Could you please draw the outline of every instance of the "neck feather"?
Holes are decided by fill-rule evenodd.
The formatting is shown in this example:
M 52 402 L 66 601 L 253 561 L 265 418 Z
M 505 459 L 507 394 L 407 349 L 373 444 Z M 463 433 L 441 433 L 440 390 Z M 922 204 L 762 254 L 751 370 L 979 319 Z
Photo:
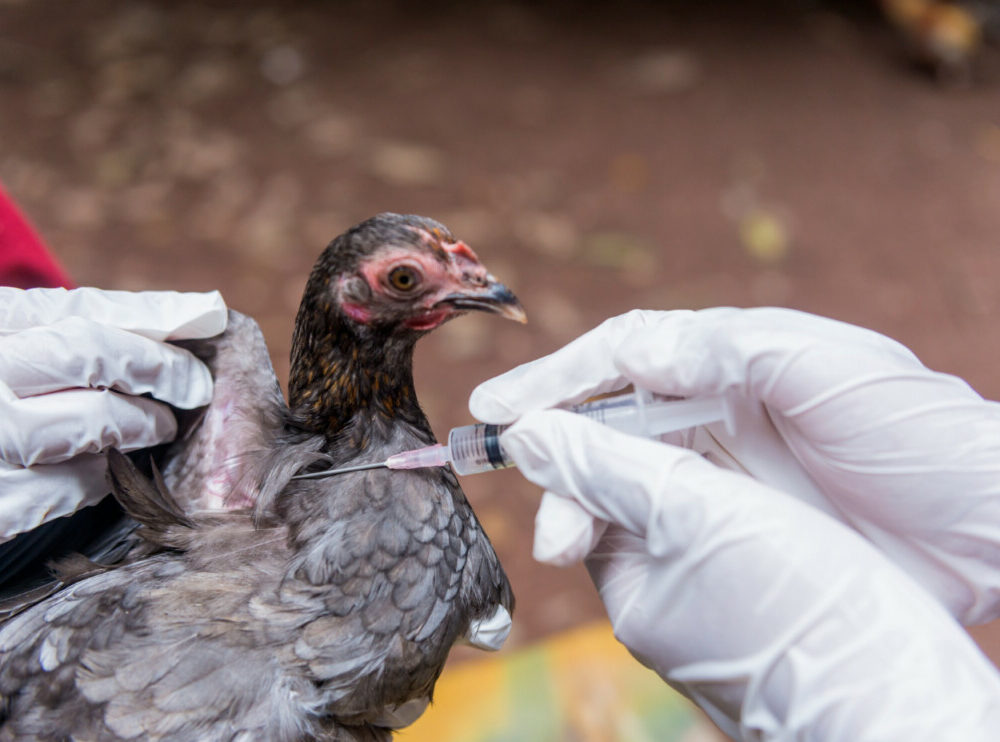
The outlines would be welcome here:
M 289 404 L 294 417 L 302 427 L 332 439 L 356 432 L 360 435 L 358 443 L 364 447 L 381 436 L 377 433 L 402 420 L 429 431 L 427 421 L 417 403 L 412 374 L 413 352 L 416 336 L 394 334 L 392 330 L 358 325 L 334 311 L 314 311 L 304 303 L 296 320 L 289 383 Z

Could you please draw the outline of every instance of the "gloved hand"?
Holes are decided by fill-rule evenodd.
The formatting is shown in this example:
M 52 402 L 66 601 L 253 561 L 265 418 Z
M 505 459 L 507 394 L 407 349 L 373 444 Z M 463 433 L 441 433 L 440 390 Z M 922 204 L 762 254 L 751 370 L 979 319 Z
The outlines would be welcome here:
M 586 562 L 618 638 L 640 661 L 698 704 L 732 738 L 747 740 L 876 741 L 993 740 L 1000 725 L 1000 677 L 967 636 L 936 601 L 854 531 L 792 497 L 741 474 L 717 468 L 691 451 L 625 435 L 565 411 L 530 412 L 502 436 L 502 443 L 529 480 L 582 506 L 590 515 L 610 523 Z
M 995 425 L 996 405 L 984 402 L 962 382 L 926 370 L 905 348 L 874 333 L 788 310 L 717 310 L 698 312 L 635 312 L 610 320 L 562 350 L 480 386 L 469 403 L 474 415 L 490 423 L 521 419 L 501 440 L 525 476 L 547 488 L 536 524 L 536 555 L 560 563 L 590 552 L 587 562 L 618 636 L 635 655 L 702 706 L 728 734 L 747 739 L 991 739 L 1000 721 L 1000 681 L 992 667 L 935 600 L 898 567 L 904 566 L 942 599 L 963 593 L 944 580 L 928 580 L 943 559 L 971 569 L 953 580 L 992 595 L 985 556 L 996 546 L 990 498 L 990 441 L 970 442 L 969 426 L 985 435 Z M 663 393 L 685 395 L 726 392 L 738 398 L 737 437 L 713 452 L 736 467 L 744 460 L 730 450 L 746 429 L 765 439 L 764 446 L 746 445 L 757 478 L 783 480 L 803 490 L 789 494 L 740 473 L 724 471 L 689 451 L 627 436 L 563 411 L 524 412 L 620 388 L 629 382 Z M 939 528 L 930 559 L 924 528 Z M 671 440 L 697 445 L 698 434 Z
M 163 341 L 207 337 L 221 333 L 226 327 L 226 308 L 219 293 L 126 292 L 91 289 L 0 289 L 0 541 L 96 502 L 107 494 L 103 450 L 112 445 L 126 452 L 169 441 L 176 435 L 176 420 L 164 402 L 187 410 L 210 402 L 213 386 L 209 370 L 189 352 Z
M 928 590 L 961 622 L 975 625 L 1000 615 L 1000 403 L 985 401 L 961 379 L 926 369 L 906 347 L 875 332 L 793 310 L 719 308 L 699 311 L 651 312 L 636 311 L 611 319 L 555 353 L 489 381 L 475 390 L 469 405 L 474 415 L 487 422 L 508 423 L 530 410 L 579 401 L 594 394 L 622 388 L 629 383 L 660 393 L 687 397 L 725 393 L 736 407 L 736 437 L 728 436 L 721 425 L 670 438 L 789 493 L 856 529 Z M 585 521 L 577 516 L 578 550 L 588 534 Z M 556 537 L 542 529 L 536 546 Z M 549 552 L 568 550 L 557 543 Z

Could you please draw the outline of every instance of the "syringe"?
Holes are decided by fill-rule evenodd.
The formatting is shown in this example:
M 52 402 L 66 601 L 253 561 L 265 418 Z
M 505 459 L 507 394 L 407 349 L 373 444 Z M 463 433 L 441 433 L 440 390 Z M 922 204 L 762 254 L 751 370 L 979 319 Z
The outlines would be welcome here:
M 727 430 L 732 434 L 733 423 L 730 407 L 723 396 L 692 398 L 663 397 L 638 388 L 634 393 L 613 396 L 569 407 L 570 411 L 583 415 L 623 432 L 644 437 L 653 437 L 719 421 L 724 422 Z M 378 468 L 407 469 L 444 466 L 451 463 L 456 472 L 463 475 L 510 467 L 513 463 L 502 448 L 499 437 L 510 425 L 495 425 L 478 423 L 454 428 L 449 433 L 448 442 L 394 454 L 383 462 L 371 463 L 297 475 L 293 479 L 320 478 L 337 474 Z

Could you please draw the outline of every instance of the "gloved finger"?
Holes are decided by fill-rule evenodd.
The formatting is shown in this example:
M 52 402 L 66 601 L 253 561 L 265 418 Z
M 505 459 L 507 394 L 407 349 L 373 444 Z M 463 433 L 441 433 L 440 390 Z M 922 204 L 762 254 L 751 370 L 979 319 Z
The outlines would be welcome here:
M 149 398 L 121 395 L 110 390 L 67 390 L 65 392 L 18 399 L 8 394 L 0 399 L 0 458 L 9 463 L 25 467 L 66 461 L 83 453 L 97 453 L 111 446 L 127 451 L 148 447 L 172 440 L 177 433 L 177 422 L 168 407 Z
M 651 574 L 650 556 L 645 538 L 632 533 L 615 524 L 608 524 L 585 559 L 585 566 L 613 622 L 619 618 L 622 607 L 630 604 L 636 596 L 640 596 L 644 593 L 643 583 Z
M 647 536 L 651 515 L 657 511 L 656 499 L 666 492 L 671 478 L 682 477 L 707 479 L 737 475 L 716 468 L 691 451 L 621 433 L 581 416 L 560 410 L 544 410 L 527 413 L 501 436 L 501 443 L 525 477 L 546 489 L 574 499 L 591 517 L 617 524 L 640 536 Z M 714 483 L 704 481 L 703 486 L 710 488 Z
M 27 329 L 17 333 L 0 337 L 0 377 L 16 396 L 25 397 L 73 388 L 110 388 L 133 395 L 147 394 L 180 408 L 189 409 L 208 404 L 212 397 L 213 381 L 208 368 L 187 350 L 79 317 L 70 317 L 51 324 Z
M 681 315 L 665 314 L 628 334 L 615 349 L 614 363 L 619 372 L 635 384 L 664 394 L 691 397 L 723 393 L 735 389 L 786 413 L 819 391 L 833 395 L 841 383 L 859 383 L 870 369 L 926 370 L 906 347 L 876 332 L 837 321 L 789 309 L 771 308 L 747 309 L 715 308 Z M 796 374 L 791 371 L 808 363 L 809 374 Z
M 616 348 L 634 330 L 658 319 L 660 315 L 676 313 L 635 310 L 606 321 L 554 353 L 523 365 L 479 385 L 471 394 L 469 408 L 475 418 L 492 423 L 507 423 L 517 419 L 526 411 L 579 402 L 591 396 L 623 388 L 629 383 L 613 364 Z
M 107 462 L 103 454 L 85 454 L 74 459 L 60 463 L 33 467 L 29 469 L 0 461 L 0 513 L 0 543 L 64 515 L 71 515 L 81 508 L 98 503 L 109 493 L 106 476 Z
M 86 454 L 62 463 L 35 466 L 30 469 L 0 461 L 0 517 L 0 542 L 6 541 L 20 533 L 25 532 L 53 519 L 71 514 L 83 507 L 96 503 L 109 493 L 106 477 L 106 460 L 104 455 Z
M 600 538 L 607 526 L 605 521 L 597 520 L 573 500 L 551 492 L 544 492 L 536 515 L 533 548 L 533 557 L 538 561 L 559 566 L 568 566 L 583 560 Z
M 96 323 L 119 328 L 157 341 L 212 337 L 226 330 L 227 309 L 218 291 L 200 293 L 192 292 L 154 291 L 134 292 L 102 290 L 94 288 L 64 289 L 20 289 L 0 287 L 0 334 L 56 322 L 67 317 L 85 317 Z

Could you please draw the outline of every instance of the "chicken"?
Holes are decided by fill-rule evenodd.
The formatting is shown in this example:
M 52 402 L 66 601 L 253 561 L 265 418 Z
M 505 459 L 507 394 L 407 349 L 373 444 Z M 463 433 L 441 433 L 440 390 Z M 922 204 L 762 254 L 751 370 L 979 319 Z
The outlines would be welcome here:
M 423 711 L 452 644 L 464 638 L 477 642 L 491 629 L 503 633 L 514 604 L 509 582 L 450 468 L 403 471 L 375 470 L 319 479 L 292 479 L 297 472 L 383 459 L 390 454 L 435 442 L 415 397 L 411 357 L 417 338 L 455 316 L 476 309 L 523 321 L 524 313 L 513 294 L 486 271 L 473 252 L 441 225 L 424 217 L 381 214 L 340 235 L 321 255 L 308 280 L 295 325 L 287 408 L 282 399 L 255 322 L 233 312 L 225 335 L 190 348 L 208 361 L 217 380 L 214 401 L 188 433 L 168 450 L 162 475 L 150 482 L 124 455 L 108 452 L 115 494 L 134 521 L 129 559 L 109 567 L 78 558 L 62 566 L 61 590 L 11 617 L 0 629 L 0 739 L 305 740 L 384 740 Z

